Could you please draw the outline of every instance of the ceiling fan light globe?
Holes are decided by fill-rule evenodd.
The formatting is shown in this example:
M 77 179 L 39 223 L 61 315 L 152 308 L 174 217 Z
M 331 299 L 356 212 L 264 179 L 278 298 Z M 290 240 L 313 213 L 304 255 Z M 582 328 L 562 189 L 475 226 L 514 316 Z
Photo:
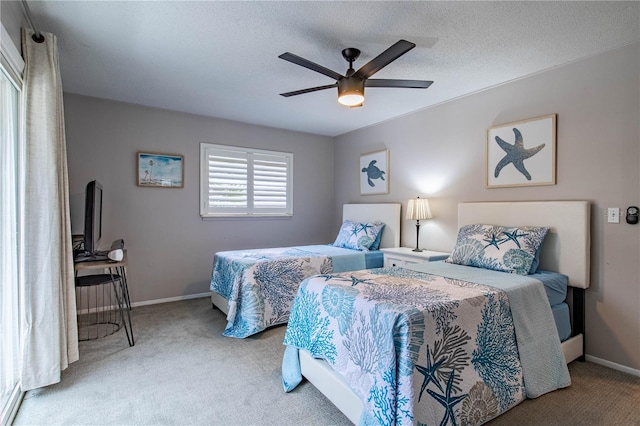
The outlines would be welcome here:
M 343 105 L 348 106 L 353 106 L 357 105 L 362 104 L 364 100 L 364 96 L 362 94 L 354 93 L 342 93 L 338 98 L 338 102 Z

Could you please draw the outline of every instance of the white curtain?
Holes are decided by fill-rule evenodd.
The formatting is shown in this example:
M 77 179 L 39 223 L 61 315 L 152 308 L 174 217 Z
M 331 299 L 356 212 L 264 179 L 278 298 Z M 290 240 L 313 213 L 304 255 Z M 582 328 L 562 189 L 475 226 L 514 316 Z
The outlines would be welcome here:
M 43 33 L 44 43 L 37 43 L 32 39 L 33 31 L 22 29 L 22 44 L 25 66 L 23 79 L 26 146 L 25 163 L 24 238 L 24 275 L 23 302 L 24 306 L 21 386 L 24 391 L 60 382 L 61 371 L 78 358 L 77 330 L 73 262 L 69 204 L 67 162 L 62 90 L 58 58 L 57 39 L 53 34 Z

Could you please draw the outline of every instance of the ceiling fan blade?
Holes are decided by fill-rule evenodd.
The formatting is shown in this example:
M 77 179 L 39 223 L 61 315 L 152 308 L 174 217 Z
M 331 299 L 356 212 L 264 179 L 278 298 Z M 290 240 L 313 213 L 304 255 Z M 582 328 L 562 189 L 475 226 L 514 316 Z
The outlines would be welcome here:
M 337 87 L 337 83 L 334 84 L 321 86 L 310 88 L 279 94 L 282 96 L 287 97 L 318 91 Z
M 415 47 L 415 44 L 404 40 L 400 40 L 393 45 L 359 69 L 354 75 L 359 78 L 366 79 L 370 77 L 384 67 Z
M 303 58 L 291 53 L 287 52 L 279 55 L 279 59 L 280 58 L 293 63 L 317 72 L 327 76 L 336 80 L 342 79 L 340 78 L 344 77 L 340 74 L 327 68 Z
M 368 79 L 364 81 L 366 87 L 376 87 L 399 88 L 408 88 L 425 89 L 429 87 L 434 81 L 414 80 L 408 80 L 386 79 Z

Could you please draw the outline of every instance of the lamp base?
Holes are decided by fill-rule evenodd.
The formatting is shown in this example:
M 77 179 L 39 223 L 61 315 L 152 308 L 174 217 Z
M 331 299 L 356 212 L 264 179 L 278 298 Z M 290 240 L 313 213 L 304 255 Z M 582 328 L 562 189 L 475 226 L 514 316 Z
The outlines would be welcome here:
M 416 227 L 416 248 L 411 251 L 416 252 L 422 252 L 423 250 L 419 248 L 419 236 L 420 222 L 421 221 L 417 220 Z

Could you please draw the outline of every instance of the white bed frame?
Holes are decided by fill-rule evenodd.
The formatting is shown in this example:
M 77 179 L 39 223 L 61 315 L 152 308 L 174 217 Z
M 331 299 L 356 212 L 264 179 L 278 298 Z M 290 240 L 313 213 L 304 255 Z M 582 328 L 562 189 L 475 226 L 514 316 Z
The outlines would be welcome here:
M 343 221 L 348 220 L 360 222 L 370 222 L 379 221 L 385 223 L 380 244 L 380 248 L 388 248 L 399 247 L 400 243 L 401 204 L 391 203 L 382 203 L 378 204 L 347 204 L 343 205 Z M 213 305 L 219 309 L 226 315 L 228 315 L 229 309 L 228 301 L 216 292 L 211 292 L 211 300 Z
M 543 243 L 540 260 L 540 269 L 559 272 L 568 276 L 573 295 L 572 320 L 572 336 L 561 345 L 567 363 L 579 358 L 584 359 L 584 290 L 589 287 L 590 269 L 590 207 L 587 201 L 541 201 L 539 202 L 494 202 L 460 203 L 458 209 L 458 227 L 478 223 L 511 226 L 549 226 L 550 230 Z M 306 350 L 299 350 L 302 375 L 322 393 L 354 423 L 358 424 L 363 407 L 362 403 L 343 378 L 332 369 L 329 364 L 322 360 L 314 359 Z

